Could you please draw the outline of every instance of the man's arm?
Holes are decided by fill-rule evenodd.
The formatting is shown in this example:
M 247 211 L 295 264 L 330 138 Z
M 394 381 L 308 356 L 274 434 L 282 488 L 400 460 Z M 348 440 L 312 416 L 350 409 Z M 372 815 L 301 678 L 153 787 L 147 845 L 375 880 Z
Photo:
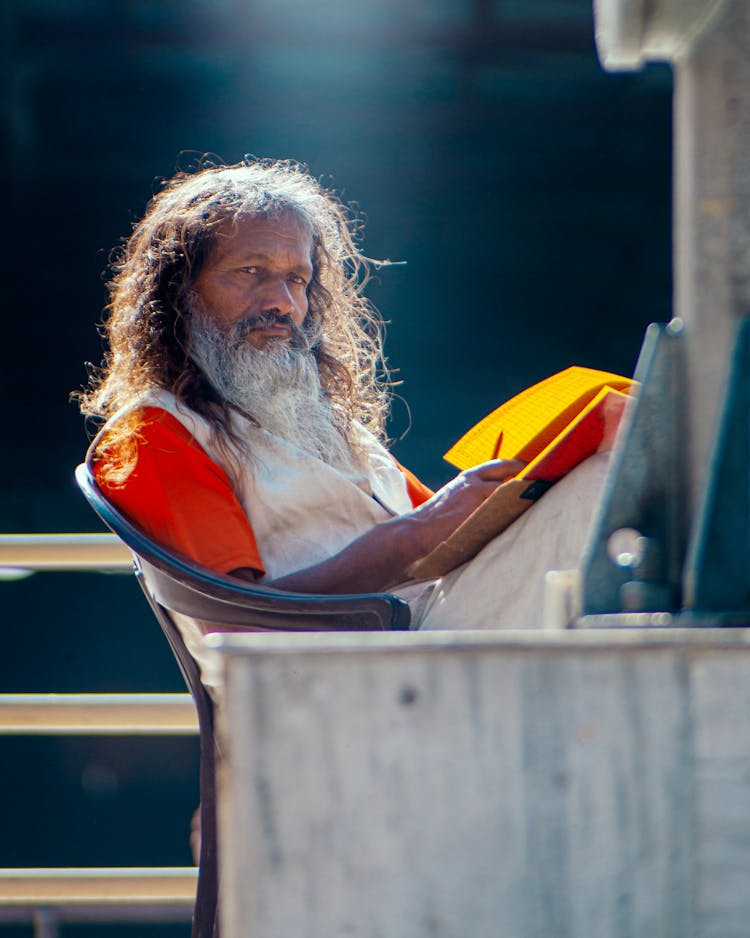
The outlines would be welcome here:
M 518 460 L 488 462 L 460 474 L 416 509 L 381 523 L 354 541 L 336 555 L 318 564 L 273 580 L 263 580 L 264 584 L 283 590 L 313 593 L 354 593 L 380 591 L 404 581 L 408 576 L 406 572 L 413 562 L 426 555 L 451 534 L 502 482 L 516 474 L 524 465 Z M 254 569 L 240 568 L 232 571 L 232 575 L 255 581 L 259 579 Z
M 463 473 L 411 511 L 378 524 L 330 559 L 274 580 L 264 579 L 263 566 L 252 530 L 227 477 L 172 415 L 155 408 L 144 410 L 138 436 L 138 460 L 126 484 L 111 486 L 103 474 L 108 460 L 96 465 L 100 485 L 118 508 L 141 524 L 152 537 L 169 547 L 213 569 L 227 571 L 237 577 L 291 591 L 332 594 L 379 591 L 406 580 L 408 567 L 446 539 L 504 480 L 517 473 L 523 464 L 516 461 L 493 461 Z

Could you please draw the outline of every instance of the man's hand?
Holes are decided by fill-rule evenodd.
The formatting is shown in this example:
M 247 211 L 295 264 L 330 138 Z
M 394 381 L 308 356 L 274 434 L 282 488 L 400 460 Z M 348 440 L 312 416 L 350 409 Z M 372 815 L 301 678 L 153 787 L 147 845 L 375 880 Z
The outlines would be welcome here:
M 314 566 L 265 583 L 276 588 L 309 593 L 356 593 L 382 590 L 408 579 L 407 571 L 412 564 L 429 553 L 450 535 L 501 483 L 514 476 L 525 464 L 517 460 L 494 460 L 462 472 L 418 508 L 378 524 L 335 556 Z M 234 570 L 233 575 L 247 579 L 257 579 L 252 570 Z
M 402 517 L 413 521 L 415 542 L 414 547 L 418 554 L 415 560 L 429 553 L 450 535 L 485 500 L 490 496 L 501 483 L 516 475 L 526 464 L 518 460 L 494 460 L 481 464 L 458 475 L 418 508 Z

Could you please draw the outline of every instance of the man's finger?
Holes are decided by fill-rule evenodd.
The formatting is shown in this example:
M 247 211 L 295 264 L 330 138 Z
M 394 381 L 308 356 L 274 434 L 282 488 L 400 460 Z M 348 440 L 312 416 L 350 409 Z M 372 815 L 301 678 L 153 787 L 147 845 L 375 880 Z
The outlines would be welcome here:
M 479 465 L 471 471 L 480 479 L 484 481 L 502 481 L 512 477 L 524 468 L 526 463 L 520 460 L 512 459 L 507 460 L 493 460 Z

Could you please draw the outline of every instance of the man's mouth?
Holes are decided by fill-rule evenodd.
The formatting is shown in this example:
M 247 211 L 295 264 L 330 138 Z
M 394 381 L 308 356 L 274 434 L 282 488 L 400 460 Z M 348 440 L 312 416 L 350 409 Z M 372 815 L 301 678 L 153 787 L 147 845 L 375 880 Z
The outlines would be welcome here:
M 255 326 L 250 333 L 260 333 L 265 336 L 289 339 L 292 335 L 292 328 L 286 324 L 279 323 L 275 324 Z
M 246 319 L 235 327 L 239 336 L 244 338 L 255 333 L 261 333 L 268 336 L 275 336 L 285 338 L 291 338 L 295 330 L 295 324 L 290 316 L 280 316 L 272 313 Z

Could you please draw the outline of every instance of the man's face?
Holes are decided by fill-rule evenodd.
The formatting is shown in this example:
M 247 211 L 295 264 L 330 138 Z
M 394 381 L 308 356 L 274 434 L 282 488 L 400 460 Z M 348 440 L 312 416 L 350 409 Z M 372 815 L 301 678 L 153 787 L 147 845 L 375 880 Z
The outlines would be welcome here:
M 312 241 L 310 232 L 296 217 L 287 213 L 271 218 L 245 216 L 219 229 L 216 245 L 204 264 L 193 285 L 193 289 L 222 330 L 228 330 L 241 323 L 247 328 L 248 342 L 258 348 L 265 348 L 269 343 L 291 339 L 293 330 L 290 322 L 300 328 L 308 311 L 307 289 L 312 277 Z

